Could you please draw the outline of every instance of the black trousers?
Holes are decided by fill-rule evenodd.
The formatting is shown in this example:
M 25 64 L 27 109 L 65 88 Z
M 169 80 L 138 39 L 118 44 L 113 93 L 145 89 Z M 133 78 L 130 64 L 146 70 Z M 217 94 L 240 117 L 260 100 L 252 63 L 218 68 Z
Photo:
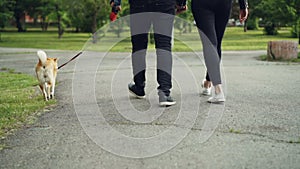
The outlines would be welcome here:
M 167 97 L 170 93 L 170 89 L 172 88 L 172 60 L 171 45 L 173 26 L 175 10 L 175 0 L 163 0 L 165 1 L 157 0 L 130 0 L 130 25 L 131 31 L 132 53 L 132 63 L 134 79 L 135 85 L 141 89 L 145 88 L 145 83 L 146 79 L 145 75 L 146 65 L 146 61 L 145 57 L 148 44 L 148 34 L 152 25 L 153 27 L 155 44 L 157 59 L 157 81 L 159 85 L 158 89 L 164 92 Z
M 192 0 L 192 12 L 202 40 L 203 50 L 207 71 L 206 80 L 213 82 L 213 85 L 221 84 L 220 66 L 221 54 L 222 54 L 221 50 L 221 46 L 223 37 L 230 15 L 232 4 L 232 0 Z

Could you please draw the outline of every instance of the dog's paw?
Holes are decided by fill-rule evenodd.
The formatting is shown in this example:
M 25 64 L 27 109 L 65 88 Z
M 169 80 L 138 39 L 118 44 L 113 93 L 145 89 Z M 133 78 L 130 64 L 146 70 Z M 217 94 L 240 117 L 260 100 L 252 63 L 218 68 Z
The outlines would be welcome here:
M 50 96 L 50 99 L 54 99 L 54 95 L 52 93 Z

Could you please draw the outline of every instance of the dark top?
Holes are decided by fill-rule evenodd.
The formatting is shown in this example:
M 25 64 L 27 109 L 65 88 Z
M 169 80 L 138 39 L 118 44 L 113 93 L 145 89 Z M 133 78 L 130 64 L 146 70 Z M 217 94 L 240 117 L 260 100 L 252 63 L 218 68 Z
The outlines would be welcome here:
M 248 5 L 247 0 L 239 0 L 240 9 L 244 9 L 248 8 Z M 186 0 L 176 0 L 176 4 L 180 6 L 182 6 L 186 5 Z M 121 0 L 110 0 L 110 3 L 114 2 L 115 4 L 115 6 L 117 6 L 121 5 Z
M 248 8 L 248 5 L 247 0 L 239 0 L 240 9 L 244 9 Z
M 186 0 L 176 0 L 176 4 L 180 6 L 182 6 L 186 5 Z M 115 4 L 115 6 L 117 6 L 121 5 L 121 0 L 110 0 L 110 3 L 114 2 Z

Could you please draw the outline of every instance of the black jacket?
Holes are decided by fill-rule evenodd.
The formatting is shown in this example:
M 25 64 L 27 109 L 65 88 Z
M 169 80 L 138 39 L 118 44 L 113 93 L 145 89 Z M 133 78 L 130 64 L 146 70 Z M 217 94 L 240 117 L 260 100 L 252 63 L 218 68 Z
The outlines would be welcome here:
M 240 9 L 244 9 L 248 8 L 248 5 L 247 0 L 239 0 Z M 176 0 L 176 4 L 180 6 L 182 6 L 186 5 L 186 0 Z M 115 3 L 115 6 L 117 6 L 121 5 L 121 0 L 110 0 L 110 3 L 113 2 Z
M 176 0 L 176 4 L 180 6 L 182 6 L 186 5 L 186 0 Z M 115 6 L 117 6 L 121 5 L 121 0 L 110 0 L 110 3 L 114 2 L 115 4 Z

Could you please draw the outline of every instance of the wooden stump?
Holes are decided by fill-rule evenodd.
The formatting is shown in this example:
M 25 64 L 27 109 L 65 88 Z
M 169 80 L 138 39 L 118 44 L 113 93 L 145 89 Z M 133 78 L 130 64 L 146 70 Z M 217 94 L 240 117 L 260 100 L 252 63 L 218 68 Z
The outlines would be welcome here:
M 268 57 L 267 56 L 268 60 L 278 60 L 282 59 L 286 60 L 296 58 L 298 57 L 298 43 L 293 41 L 270 41 L 268 44 L 268 49 L 267 53 Z

